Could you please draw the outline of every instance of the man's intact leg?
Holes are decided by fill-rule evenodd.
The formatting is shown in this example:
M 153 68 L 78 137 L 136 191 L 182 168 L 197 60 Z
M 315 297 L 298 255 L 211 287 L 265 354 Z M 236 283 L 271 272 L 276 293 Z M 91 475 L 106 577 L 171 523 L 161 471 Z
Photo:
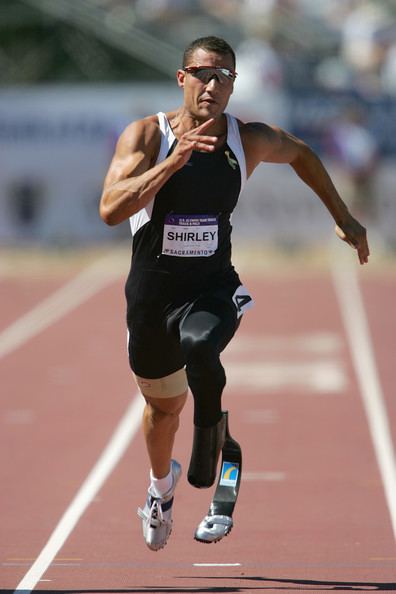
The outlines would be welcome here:
M 181 474 L 181 465 L 171 458 L 175 435 L 179 425 L 179 415 L 186 401 L 187 390 L 178 396 L 167 398 L 163 397 L 157 398 L 145 396 L 146 402 L 143 418 L 143 429 L 148 453 L 151 465 L 150 480 L 147 499 L 144 508 L 137 511 L 142 520 L 143 536 L 148 547 L 152 550 L 158 550 L 164 547 L 172 531 L 172 508 L 175 489 Z
M 178 396 L 170 398 L 150 398 L 145 396 L 146 402 L 143 417 L 143 429 L 147 450 L 149 457 L 153 476 L 159 479 L 166 477 L 170 469 L 170 462 L 174 443 L 175 435 L 179 426 L 179 416 L 184 406 L 187 396 L 187 390 L 184 393 Z

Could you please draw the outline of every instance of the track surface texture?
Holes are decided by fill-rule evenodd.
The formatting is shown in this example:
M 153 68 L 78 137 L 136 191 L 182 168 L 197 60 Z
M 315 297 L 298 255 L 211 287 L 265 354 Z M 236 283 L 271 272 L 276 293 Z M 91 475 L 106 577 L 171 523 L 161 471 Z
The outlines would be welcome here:
M 238 268 L 255 301 L 255 307 L 245 315 L 238 333 L 222 356 L 228 379 L 222 407 L 229 411 L 231 433 L 242 446 L 244 470 L 232 533 L 220 543 L 208 546 L 193 540 L 194 529 L 208 509 L 213 490 L 195 490 L 185 480 L 192 440 L 192 397 L 183 412 L 174 454 L 185 470 L 175 495 L 173 534 L 164 550 L 154 553 L 148 550 L 143 541 L 136 509 L 144 503 L 148 481 L 148 461 L 139 424 L 143 406 L 129 371 L 125 348 L 123 283 L 128 270 L 128 257 L 125 252 L 71 259 L 46 258 L 39 266 L 34 258 L 13 257 L 0 270 L 1 467 L 0 591 L 4 592 L 61 592 L 73 594 L 256 592 L 396 591 L 396 497 L 394 447 L 396 439 L 394 294 L 396 290 L 395 268 L 378 264 L 359 268 L 343 245 L 319 263 L 292 256 L 289 261 L 269 264 L 264 253 L 262 267 L 247 256 Z

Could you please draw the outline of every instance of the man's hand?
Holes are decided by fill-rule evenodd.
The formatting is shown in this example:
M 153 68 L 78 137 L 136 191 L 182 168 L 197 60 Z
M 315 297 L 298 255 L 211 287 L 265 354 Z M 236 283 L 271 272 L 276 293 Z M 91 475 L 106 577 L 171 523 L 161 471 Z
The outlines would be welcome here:
M 182 168 L 189 160 L 193 150 L 204 152 L 213 152 L 215 149 L 215 144 L 218 139 L 216 136 L 208 136 L 203 134 L 214 122 L 214 118 L 211 118 L 196 128 L 182 134 L 172 154 L 169 158 L 176 162 L 177 168 Z
M 347 243 L 357 251 L 360 264 L 368 263 L 368 258 L 370 254 L 367 238 L 366 229 L 355 219 L 350 214 L 347 219 L 341 224 L 335 226 L 335 232 L 338 237 Z

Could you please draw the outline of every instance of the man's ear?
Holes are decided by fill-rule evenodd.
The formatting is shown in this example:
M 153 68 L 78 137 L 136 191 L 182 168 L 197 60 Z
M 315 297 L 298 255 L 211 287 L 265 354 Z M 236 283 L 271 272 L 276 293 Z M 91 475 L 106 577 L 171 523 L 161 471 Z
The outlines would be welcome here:
M 184 88 L 185 76 L 186 74 L 184 70 L 180 69 L 178 69 L 176 74 L 177 82 L 177 83 L 180 88 Z

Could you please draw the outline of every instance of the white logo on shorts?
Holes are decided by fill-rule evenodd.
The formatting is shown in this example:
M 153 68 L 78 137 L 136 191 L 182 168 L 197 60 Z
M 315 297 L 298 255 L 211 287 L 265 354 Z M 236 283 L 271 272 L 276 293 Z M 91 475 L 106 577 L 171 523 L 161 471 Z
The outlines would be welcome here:
M 247 290 L 243 285 L 240 285 L 235 292 L 232 298 L 237 310 L 237 318 L 241 317 L 244 313 L 254 305 L 254 302 Z

